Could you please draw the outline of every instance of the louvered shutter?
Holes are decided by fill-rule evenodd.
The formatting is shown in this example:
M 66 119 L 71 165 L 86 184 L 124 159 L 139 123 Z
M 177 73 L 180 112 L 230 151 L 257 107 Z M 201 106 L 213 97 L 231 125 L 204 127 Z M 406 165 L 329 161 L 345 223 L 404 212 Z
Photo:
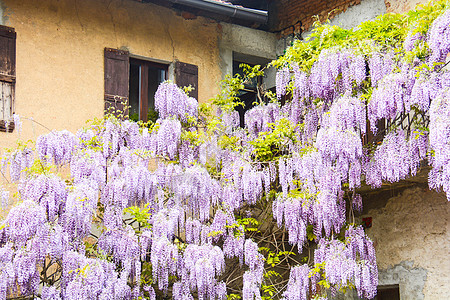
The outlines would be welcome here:
M 111 113 L 121 119 L 128 115 L 129 91 L 129 52 L 116 49 L 105 48 L 104 53 L 105 63 L 104 67 L 105 71 L 104 73 L 105 77 L 105 93 L 104 97 L 105 103 L 105 113 Z
M 12 115 L 14 112 L 14 92 L 16 77 L 16 71 L 15 73 L 16 65 L 15 63 L 16 59 L 16 33 L 14 29 L 6 26 L 0 26 L 0 131 L 7 132 L 5 131 L 12 132 L 14 128 L 14 124 L 12 120 Z M 5 127 L 8 123 L 8 128 Z
M 190 85 L 195 89 L 189 93 L 190 96 L 198 100 L 198 67 L 195 65 L 179 62 L 175 62 L 175 76 L 176 84 L 180 87 L 188 86 Z

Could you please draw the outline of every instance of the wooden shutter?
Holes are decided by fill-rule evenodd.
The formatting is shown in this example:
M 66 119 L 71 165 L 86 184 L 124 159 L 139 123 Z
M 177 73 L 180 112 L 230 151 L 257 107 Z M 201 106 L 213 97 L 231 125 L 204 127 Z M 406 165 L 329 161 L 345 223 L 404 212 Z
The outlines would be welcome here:
M 0 25 L 0 131 L 7 132 L 12 132 L 14 128 L 14 124 L 12 120 L 12 116 L 14 112 L 14 92 L 16 77 L 16 31 L 12 28 Z
M 105 48 L 104 52 L 105 62 L 104 68 L 105 70 L 104 74 L 105 78 L 105 113 L 112 113 L 117 117 L 122 119 L 126 116 L 128 116 L 129 90 L 129 52 L 110 48 Z
M 175 62 L 175 76 L 176 84 L 180 87 L 188 86 L 190 85 L 195 89 L 188 94 L 194 98 L 198 100 L 198 67 L 195 65 L 179 62 Z

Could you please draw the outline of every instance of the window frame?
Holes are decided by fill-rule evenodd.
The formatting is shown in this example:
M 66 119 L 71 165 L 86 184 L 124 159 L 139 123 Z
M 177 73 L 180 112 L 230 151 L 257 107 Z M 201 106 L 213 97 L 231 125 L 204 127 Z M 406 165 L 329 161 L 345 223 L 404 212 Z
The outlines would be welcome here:
M 181 62 L 176 60 L 172 63 L 157 59 L 148 58 L 132 54 L 127 50 L 116 49 L 105 47 L 104 50 L 104 111 L 105 115 L 111 114 L 120 119 L 126 119 L 129 115 L 128 110 L 130 91 L 129 93 L 130 77 L 130 59 L 136 59 L 145 62 L 149 66 L 162 65 L 166 68 L 166 79 L 173 79 L 176 84 L 181 87 L 191 85 L 194 89 L 189 95 L 198 100 L 198 77 L 199 69 L 197 65 Z M 147 120 L 147 114 L 142 119 Z
M 3 107 L 3 114 L 0 118 L 0 132 L 13 132 L 14 128 L 13 115 L 15 112 L 15 93 L 16 71 L 16 43 L 17 35 L 14 28 L 0 25 L 0 55 L 4 53 L 5 57 L 0 57 L 0 98 L 0 103 Z M 5 118 L 5 100 L 3 97 L 3 89 L 5 86 L 9 87 L 9 93 L 10 101 L 9 110 L 9 117 Z
M 146 122 L 148 121 L 147 115 L 148 113 L 148 70 L 150 66 L 156 68 L 165 70 L 165 76 L 164 80 L 169 80 L 169 64 L 160 63 L 130 56 L 129 61 L 131 71 L 131 64 L 139 65 L 139 75 L 140 79 L 139 88 L 139 120 Z M 130 102 L 130 96 L 129 94 L 128 99 Z M 131 76 L 128 80 L 129 84 Z M 130 88 L 128 92 L 130 93 Z

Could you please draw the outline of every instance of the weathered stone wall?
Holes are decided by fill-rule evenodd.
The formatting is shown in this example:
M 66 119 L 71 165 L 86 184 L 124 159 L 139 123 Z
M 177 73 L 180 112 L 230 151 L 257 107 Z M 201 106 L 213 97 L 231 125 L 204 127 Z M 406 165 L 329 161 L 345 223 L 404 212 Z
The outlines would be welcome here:
M 372 200 L 377 198 L 371 197 L 371 201 L 379 202 L 381 207 L 370 209 L 363 217 L 373 217 L 372 227 L 366 230 L 367 234 L 371 237 L 374 242 L 379 270 L 379 285 L 388 285 L 399 284 L 401 300 L 432 299 L 447 299 L 450 294 L 449 278 L 450 264 L 448 259 L 450 252 L 450 234 L 449 227 L 450 205 L 447 200 L 445 194 L 431 191 L 426 187 L 416 187 L 405 190 L 398 195 L 391 197 L 385 203 L 386 199 Z M 376 203 L 371 203 L 370 206 L 376 206 Z

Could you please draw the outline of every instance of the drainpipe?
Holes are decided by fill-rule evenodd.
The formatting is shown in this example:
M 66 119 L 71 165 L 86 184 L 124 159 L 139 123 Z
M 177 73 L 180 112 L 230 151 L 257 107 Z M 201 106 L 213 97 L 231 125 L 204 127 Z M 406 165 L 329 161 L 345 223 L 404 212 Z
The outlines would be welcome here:
M 246 8 L 233 5 L 210 0 L 169 0 L 170 2 L 191 7 L 234 18 L 263 24 L 267 23 L 268 17 L 268 12 L 260 10 Z

